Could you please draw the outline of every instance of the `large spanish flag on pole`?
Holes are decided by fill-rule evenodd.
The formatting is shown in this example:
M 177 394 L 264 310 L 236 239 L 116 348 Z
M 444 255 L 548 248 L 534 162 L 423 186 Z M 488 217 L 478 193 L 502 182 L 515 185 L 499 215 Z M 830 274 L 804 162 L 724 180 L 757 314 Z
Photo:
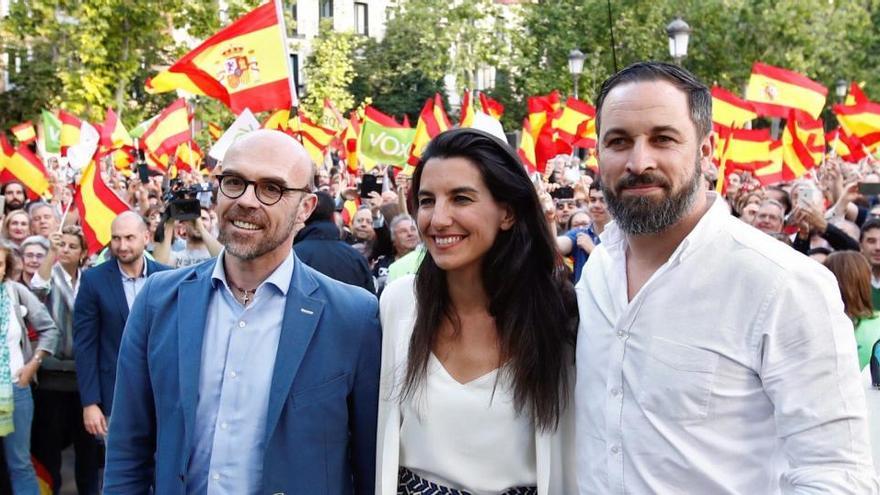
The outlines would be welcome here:
M 434 97 L 426 100 L 417 123 L 414 138 L 409 151 L 409 156 L 407 163 L 411 166 L 417 165 L 424 149 L 429 141 L 441 133 L 451 128 L 451 124 L 447 116 L 443 106 L 442 99 L 438 92 Z
M 247 107 L 254 112 L 285 108 L 298 104 L 290 66 L 284 23 L 279 0 L 274 0 L 258 7 L 209 38 L 166 70 L 147 80 L 146 89 L 149 93 L 160 93 L 179 89 L 198 95 L 205 95 L 222 101 L 237 115 Z
M 833 109 L 838 121 L 847 134 L 858 139 L 869 151 L 873 152 L 880 149 L 880 103 L 867 101 L 850 106 L 840 105 L 834 105 Z
M 9 174 L 7 177 L 13 178 L 23 183 L 26 189 L 27 195 L 32 201 L 41 198 L 51 197 L 49 175 L 43 164 L 40 160 L 27 146 L 22 144 L 17 147 L 5 161 L 4 172 Z
M 97 165 L 103 157 L 99 156 L 84 168 L 80 183 L 75 192 L 74 201 L 77 207 L 86 241 L 89 255 L 99 251 L 110 242 L 111 234 L 111 224 L 117 215 L 125 211 L 129 210 L 129 206 L 114 193 L 104 182 Z
M 556 118 L 552 121 L 553 126 L 559 134 L 559 138 L 571 144 L 579 137 L 579 129 L 584 122 L 595 119 L 596 111 L 590 104 L 574 98 L 569 98 L 565 106 Z
M 760 115 L 772 117 L 787 118 L 790 109 L 802 111 L 814 119 L 818 118 L 825 104 L 827 93 L 827 88 L 803 75 L 795 72 L 764 64 L 755 61 L 746 91 L 746 100 L 752 104 Z

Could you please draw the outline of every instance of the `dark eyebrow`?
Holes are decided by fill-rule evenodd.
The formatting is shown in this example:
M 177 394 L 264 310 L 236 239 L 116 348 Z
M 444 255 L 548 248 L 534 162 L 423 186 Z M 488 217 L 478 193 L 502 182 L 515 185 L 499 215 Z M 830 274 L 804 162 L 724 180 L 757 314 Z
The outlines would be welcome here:
M 675 128 L 671 126 L 657 126 L 651 129 L 652 134 L 670 133 L 678 135 L 682 134 Z
M 286 184 L 286 180 L 280 177 L 276 176 L 271 176 L 269 177 L 265 177 L 254 180 L 258 182 L 274 182 L 280 185 L 285 186 Z M 240 173 L 234 170 L 227 170 L 229 169 L 223 171 L 222 175 L 230 175 L 238 177 L 243 179 L 250 180 Z
M 453 194 L 468 193 L 479 193 L 479 191 L 474 188 L 467 186 L 463 186 L 456 188 L 452 189 L 451 193 Z

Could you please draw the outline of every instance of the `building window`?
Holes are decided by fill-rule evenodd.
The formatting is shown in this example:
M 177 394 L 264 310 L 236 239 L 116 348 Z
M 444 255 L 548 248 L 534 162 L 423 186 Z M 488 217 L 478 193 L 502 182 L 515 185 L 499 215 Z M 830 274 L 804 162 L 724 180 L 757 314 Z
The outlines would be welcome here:
M 298 22 L 298 11 L 297 0 L 290 1 L 290 6 L 289 10 L 290 14 L 290 20 L 287 24 L 288 31 L 290 36 L 296 35 L 298 32 L 297 26 Z
M 297 89 L 298 94 L 300 91 L 299 66 L 299 56 L 295 53 L 289 54 L 290 60 L 290 66 L 292 73 L 294 85 Z
M 359 2 L 354 2 L 355 20 L 355 29 L 357 34 L 368 36 L 369 34 L 368 7 L 367 3 Z
M 320 0 L 319 13 L 319 17 L 322 19 L 332 19 L 333 15 L 333 0 Z

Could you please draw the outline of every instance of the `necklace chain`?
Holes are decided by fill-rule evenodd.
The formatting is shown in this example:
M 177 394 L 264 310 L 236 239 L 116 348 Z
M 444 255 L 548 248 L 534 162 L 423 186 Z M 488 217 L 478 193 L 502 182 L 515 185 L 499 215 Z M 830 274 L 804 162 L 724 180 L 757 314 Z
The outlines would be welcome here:
M 233 285 L 231 287 L 242 295 L 238 297 L 246 307 L 253 299 L 255 295 L 256 289 L 249 290 L 240 288 Z

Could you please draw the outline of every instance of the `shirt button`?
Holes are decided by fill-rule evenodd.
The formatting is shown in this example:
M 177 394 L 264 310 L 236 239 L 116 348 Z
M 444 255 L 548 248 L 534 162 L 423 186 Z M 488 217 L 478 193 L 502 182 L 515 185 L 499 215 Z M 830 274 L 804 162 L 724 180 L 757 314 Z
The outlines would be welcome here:
M 226 430 L 228 427 L 228 423 L 226 422 L 222 422 L 221 425 L 221 429 Z
M 244 321 L 240 321 L 238 325 L 240 328 L 244 328 L 246 326 L 246 322 Z
M 621 338 L 625 337 L 626 334 L 625 333 L 623 330 L 618 330 L 617 332 L 617 336 Z
M 620 448 L 616 445 L 614 446 L 612 446 L 610 450 L 612 454 L 616 455 L 617 454 L 620 452 Z
M 229 374 L 230 379 L 231 378 L 235 378 L 237 377 L 237 373 L 235 371 L 231 371 Z
M 220 474 L 215 472 L 212 476 L 212 479 L 215 480 L 215 481 L 220 479 Z
M 610 390 L 612 396 L 616 397 L 620 394 L 620 390 L 618 388 L 614 388 Z

